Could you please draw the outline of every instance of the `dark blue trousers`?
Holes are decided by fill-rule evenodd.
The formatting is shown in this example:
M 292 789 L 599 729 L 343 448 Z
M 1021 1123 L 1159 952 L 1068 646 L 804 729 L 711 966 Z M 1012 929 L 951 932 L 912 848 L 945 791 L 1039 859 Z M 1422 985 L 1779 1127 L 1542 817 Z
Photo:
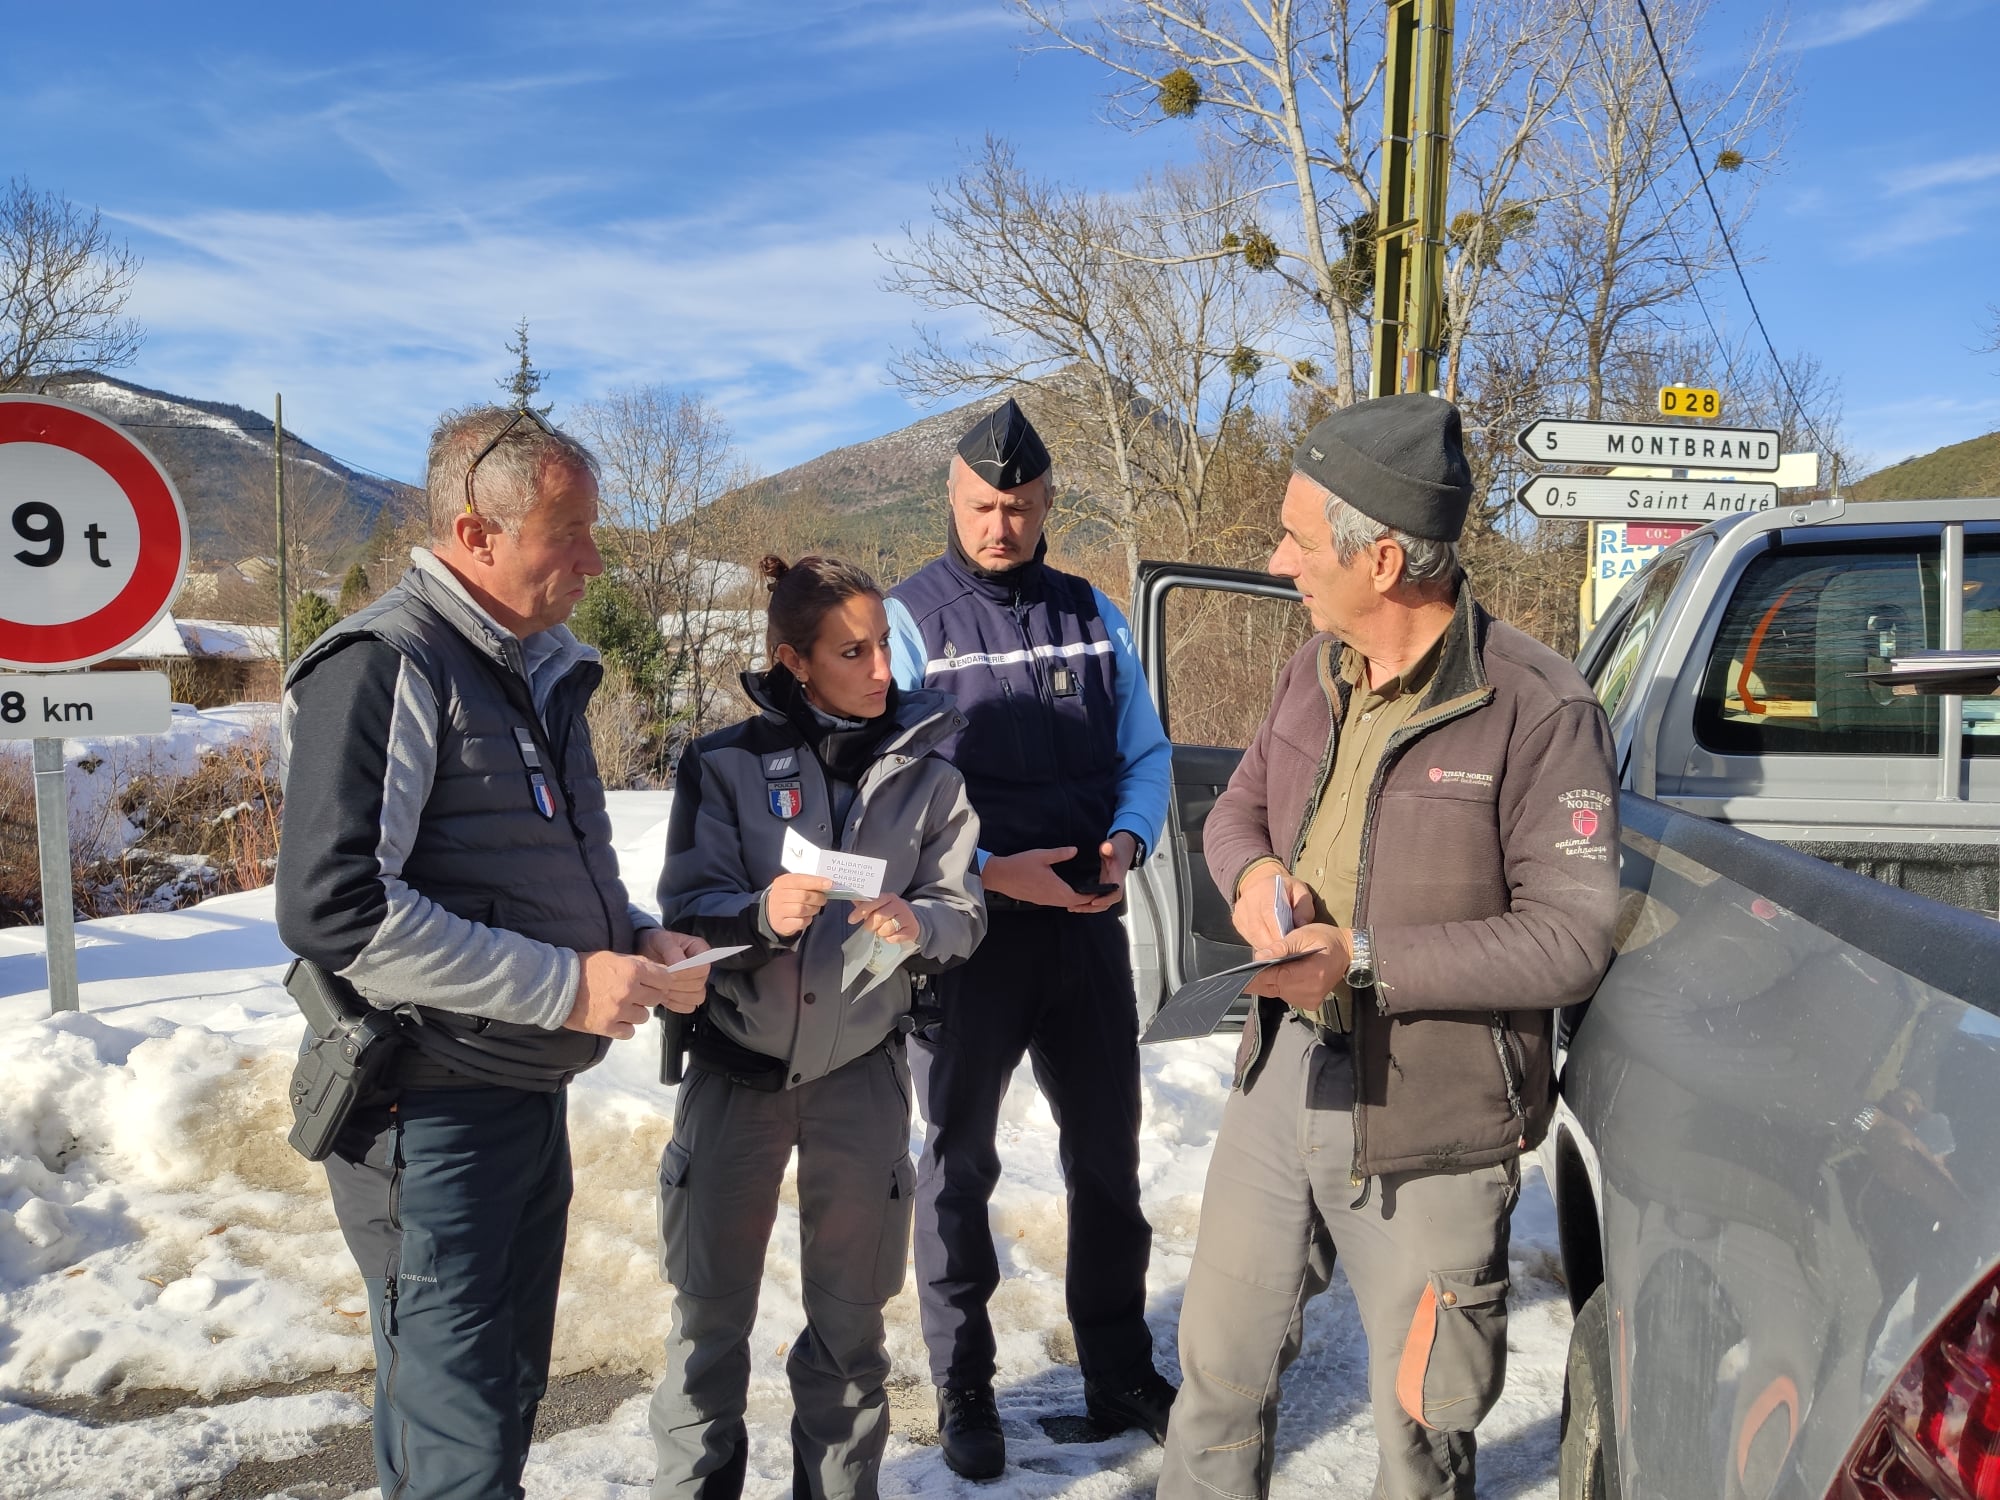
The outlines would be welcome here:
M 337 1217 L 367 1286 L 377 1365 L 373 1419 L 376 1463 L 384 1500 L 517 1500 L 538 1404 L 545 1391 L 572 1180 L 566 1126 L 566 1095 L 493 1087 L 410 1091 L 344 1135 L 339 1153 L 326 1161 Z
M 1117 1382 L 1151 1368 L 1152 1338 L 1144 1317 L 1152 1231 L 1139 1206 L 1137 1139 L 1141 1109 L 1136 1007 L 1127 941 L 1116 915 L 995 907 L 986 938 L 970 960 L 936 980 L 944 1019 L 917 1036 L 910 1063 L 928 1128 L 918 1178 L 915 1254 L 923 1323 L 934 1383 L 960 1385 L 989 1383 L 995 1373 L 995 1337 L 986 1307 L 1000 1279 L 987 1208 L 1002 1171 L 995 1136 L 1002 1098 L 1024 1052 L 1057 1121 L 1068 1206 L 1067 1306 L 1083 1371 L 1091 1380 Z

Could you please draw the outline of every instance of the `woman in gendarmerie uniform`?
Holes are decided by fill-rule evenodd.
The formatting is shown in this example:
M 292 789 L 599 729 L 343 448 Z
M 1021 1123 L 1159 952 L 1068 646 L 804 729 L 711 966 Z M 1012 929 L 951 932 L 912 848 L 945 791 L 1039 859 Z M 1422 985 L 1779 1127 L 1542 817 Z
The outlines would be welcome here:
M 893 686 L 882 592 L 864 571 L 833 559 L 766 560 L 769 670 L 743 676 L 758 714 L 692 744 L 679 760 L 660 902 L 669 926 L 745 952 L 718 961 L 689 1037 L 688 1069 L 660 1174 L 663 1273 L 676 1289 L 666 1370 L 651 1407 L 659 1466 L 653 1496 L 733 1497 L 741 1493 L 749 1455 L 744 1417 L 751 1366 L 750 1337 L 783 1174 L 796 1147 L 805 1328 L 790 1344 L 794 1494 L 817 1500 L 872 1500 L 889 1427 L 883 1306 L 904 1284 L 912 1213 L 911 1092 L 903 1042 L 914 974 L 934 972 L 967 958 L 985 932 L 984 896 L 972 863 L 979 829 L 958 772 L 929 752 L 964 725 L 948 694 Z M 787 872 L 782 855 L 788 832 L 814 846 L 886 861 L 879 897 L 841 900 L 825 876 Z

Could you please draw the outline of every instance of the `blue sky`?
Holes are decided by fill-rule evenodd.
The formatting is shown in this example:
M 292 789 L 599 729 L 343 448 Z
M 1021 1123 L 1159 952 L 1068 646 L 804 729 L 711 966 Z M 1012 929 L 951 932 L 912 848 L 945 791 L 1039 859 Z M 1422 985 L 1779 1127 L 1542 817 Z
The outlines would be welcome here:
M 841 0 L 535 5 L 9 5 L 0 68 L 0 170 L 102 208 L 147 259 L 133 304 L 149 337 L 128 379 L 263 409 L 283 390 L 288 425 L 355 463 L 413 478 L 436 411 L 493 393 L 513 323 L 524 315 L 559 406 L 626 383 L 660 381 L 706 392 L 766 471 L 901 426 L 918 414 L 884 373 L 917 314 L 881 288 L 878 247 L 927 214 L 928 191 L 991 131 L 1016 143 L 1023 165 L 1100 188 L 1128 187 L 1171 143 L 1100 124 L 1101 77 L 1080 59 L 1036 50 L 1002 0 Z M 1999 300 L 2000 138 L 1990 106 L 2000 0 L 1858 0 L 1795 7 L 1790 27 L 1799 84 L 1787 146 L 1750 229 L 1751 285 L 1781 351 L 1811 350 L 1843 381 L 1849 434 L 1878 463 L 2000 427 L 2000 357 L 1974 353 L 1983 308 Z M 1721 66 L 1768 9 L 1747 0 L 1716 0 L 1711 50 Z M 1725 285 L 1710 295 L 1732 334 L 1749 327 L 1740 295 Z

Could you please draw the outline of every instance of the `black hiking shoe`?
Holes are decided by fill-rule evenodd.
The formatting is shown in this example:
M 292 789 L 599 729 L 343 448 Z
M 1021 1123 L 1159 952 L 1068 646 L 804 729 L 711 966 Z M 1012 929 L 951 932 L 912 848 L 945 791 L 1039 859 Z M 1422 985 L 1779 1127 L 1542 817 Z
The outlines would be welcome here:
M 961 1387 L 945 1386 L 938 1388 L 938 1420 L 942 1452 L 946 1465 L 959 1476 L 973 1480 L 988 1480 L 1000 1477 L 1005 1469 L 1005 1445 L 991 1384 Z
M 1139 1426 L 1157 1443 L 1164 1443 L 1171 1409 L 1178 1393 L 1177 1387 L 1149 1367 L 1134 1380 L 1099 1383 L 1085 1380 L 1086 1410 L 1091 1421 L 1108 1434 Z

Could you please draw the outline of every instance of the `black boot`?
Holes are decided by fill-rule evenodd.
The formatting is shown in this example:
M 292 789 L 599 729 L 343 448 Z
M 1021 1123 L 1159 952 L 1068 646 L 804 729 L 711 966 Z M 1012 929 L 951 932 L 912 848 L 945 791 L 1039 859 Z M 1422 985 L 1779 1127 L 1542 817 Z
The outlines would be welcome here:
M 944 1386 L 938 1390 L 938 1420 L 943 1457 L 948 1467 L 963 1478 L 987 1481 L 1001 1476 L 1005 1467 L 1005 1443 L 990 1383 L 964 1387 Z
M 1135 1426 L 1143 1429 L 1158 1443 L 1164 1443 L 1170 1412 L 1178 1393 L 1176 1387 L 1150 1367 L 1132 1379 L 1098 1382 L 1085 1380 L 1086 1409 L 1090 1420 L 1105 1432 L 1119 1432 Z

